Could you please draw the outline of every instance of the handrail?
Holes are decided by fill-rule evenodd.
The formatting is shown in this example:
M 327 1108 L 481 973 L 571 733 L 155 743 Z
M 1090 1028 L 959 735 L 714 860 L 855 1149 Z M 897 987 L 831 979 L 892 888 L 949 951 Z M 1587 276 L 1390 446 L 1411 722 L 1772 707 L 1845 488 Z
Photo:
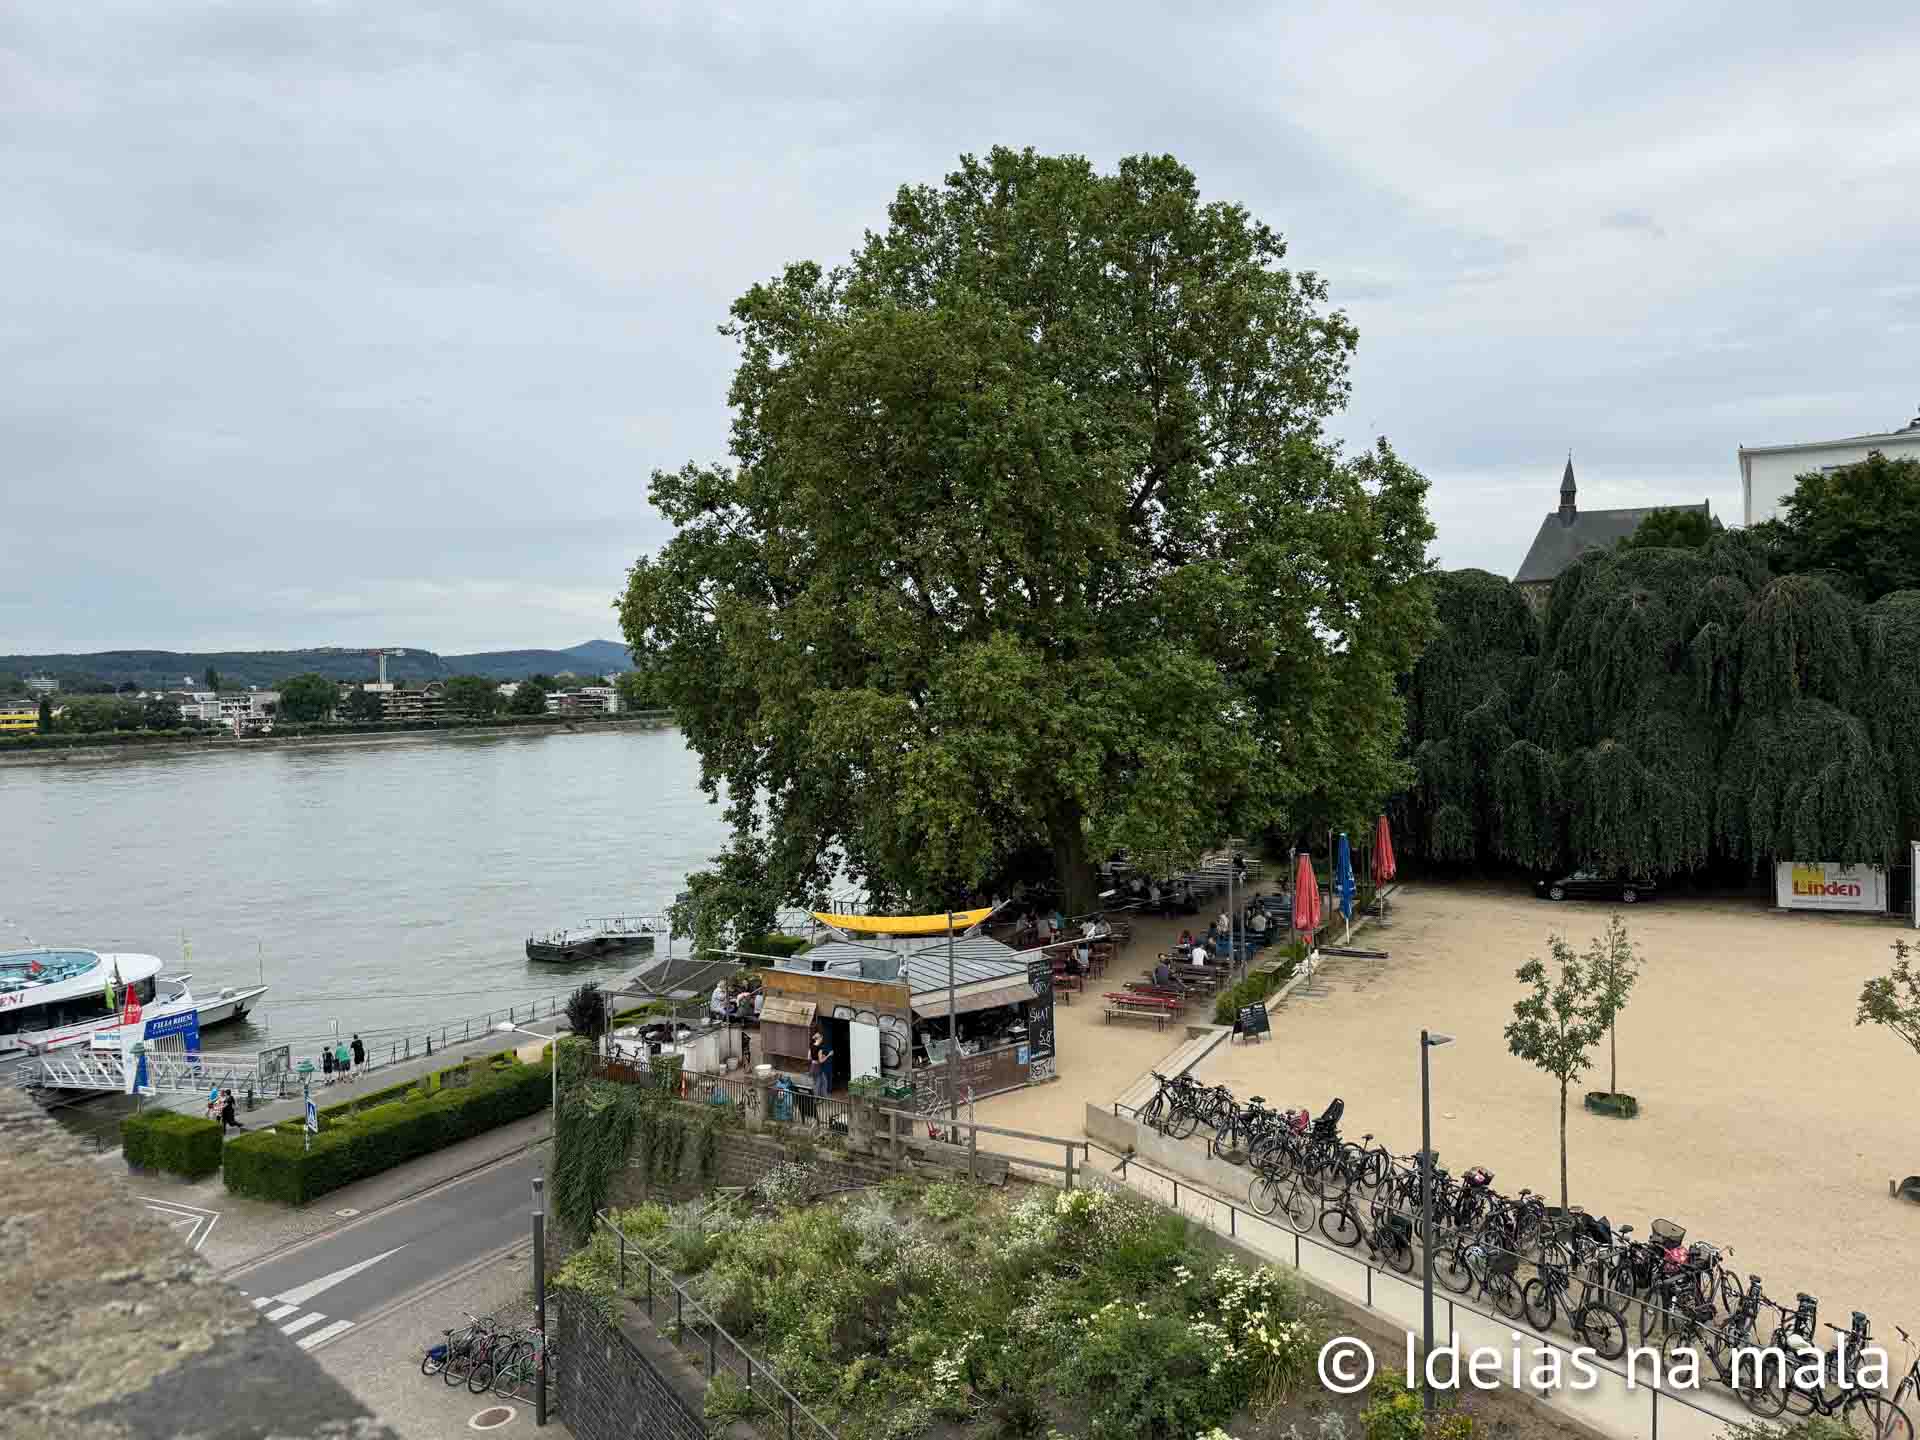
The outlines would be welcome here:
M 1216 1205 L 1223 1206 L 1229 1213 L 1229 1238 L 1238 1238 L 1239 1217 L 1254 1220 L 1281 1234 L 1292 1235 L 1295 1241 L 1295 1270 L 1300 1270 L 1300 1241 L 1362 1268 L 1368 1273 L 1366 1307 L 1373 1309 L 1372 1278 L 1375 1273 L 1417 1289 L 1420 1283 L 1364 1259 L 1351 1250 L 1331 1244 L 1240 1207 L 1202 1183 L 1167 1175 L 1130 1153 L 1119 1152 L 1098 1141 L 1087 1140 L 1087 1150 L 1098 1149 L 1120 1162 L 1115 1168 L 1125 1180 L 1128 1170 L 1138 1170 L 1173 1186 L 1172 1207 L 1178 1212 L 1179 1189 L 1182 1185 Z M 1452 1294 L 1447 1295 L 1450 1335 L 1452 1331 L 1451 1315 L 1458 1309 L 1506 1330 L 1521 1330 L 1564 1354 L 1571 1355 L 1571 1347 L 1529 1325 L 1479 1308 Z M 1653 1435 L 1658 1435 L 1658 1405 L 1660 1398 L 1679 1403 L 1722 1426 L 1739 1417 L 1721 1413 L 1662 1387 L 1657 1370 L 1652 1384 L 1646 1386 L 1653 1397 Z M 1591 1347 L 1580 1347 L 1587 1351 L 1588 1362 L 1627 1383 L 1629 1389 L 1639 1388 L 1639 1377 L 1591 1354 Z M 1619 1293 L 1602 1288 L 1601 1293 L 1611 1296 Z
M 770 1385 L 785 1401 L 785 1415 L 788 1440 L 794 1440 L 796 1414 L 812 1426 L 812 1433 L 825 1440 L 838 1440 L 838 1436 L 779 1381 L 775 1369 L 736 1339 L 680 1284 L 671 1271 L 636 1243 L 630 1248 L 646 1265 L 647 1283 L 645 1301 L 650 1321 L 654 1314 L 654 1272 L 659 1271 L 675 1297 L 675 1327 L 684 1334 L 689 1310 L 708 1330 L 708 1381 L 718 1374 L 721 1355 L 717 1341 L 723 1339 L 733 1354 L 744 1360 L 744 1371 L 740 1376 L 752 1399 L 763 1400 L 755 1389 L 756 1364 L 762 1385 Z M 604 1209 L 595 1212 L 595 1225 L 605 1225 L 616 1238 L 618 1250 L 617 1292 L 625 1294 L 628 1238 Z M 673 1339 L 677 1347 L 681 1338 L 676 1334 Z

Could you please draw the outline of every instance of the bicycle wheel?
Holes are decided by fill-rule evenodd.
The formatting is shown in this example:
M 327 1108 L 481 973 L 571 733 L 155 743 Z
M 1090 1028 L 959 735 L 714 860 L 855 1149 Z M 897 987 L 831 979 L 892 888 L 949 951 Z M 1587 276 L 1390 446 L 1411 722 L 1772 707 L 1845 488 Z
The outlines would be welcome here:
M 1465 1294 L 1474 1287 L 1475 1278 L 1471 1268 L 1466 1260 L 1461 1246 L 1456 1245 L 1448 1247 L 1435 1256 L 1435 1276 L 1444 1287 L 1457 1294 Z
M 429 1377 L 438 1373 L 443 1369 L 447 1359 L 449 1348 L 448 1342 L 444 1341 L 438 1344 L 427 1347 L 421 1362 L 421 1374 Z
M 444 1383 L 451 1389 L 464 1382 L 474 1365 L 476 1359 L 474 1346 L 470 1344 L 450 1349 L 446 1364 L 440 1373 Z
M 1377 1147 L 1365 1154 L 1362 1173 L 1362 1183 L 1375 1190 L 1384 1185 L 1391 1171 L 1391 1160 L 1387 1150 Z
M 1744 1297 L 1745 1287 L 1740 1278 L 1734 1271 L 1724 1269 L 1720 1272 L 1718 1298 L 1721 1307 L 1729 1316 L 1737 1312 Z
M 1538 1330 L 1545 1332 L 1551 1329 L 1558 1311 L 1557 1291 L 1537 1275 L 1527 1281 L 1522 1291 L 1522 1300 L 1528 1322 Z
M 1360 1227 L 1351 1207 L 1344 1202 L 1339 1202 L 1322 1210 L 1318 1219 L 1319 1228 L 1324 1235 L 1335 1244 L 1348 1248 L 1356 1246 L 1360 1237 Z
M 1616 1309 L 1596 1301 L 1583 1307 L 1572 1325 L 1575 1332 L 1601 1359 L 1616 1360 L 1624 1354 L 1627 1343 L 1627 1326 L 1624 1317 Z
M 1189 1107 L 1179 1107 L 1169 1117 L 1165 1133 L 1172 1139 L 1183 1140 L 1194 1134 L 1198 1127 L 1201 1118 L 1196 1109 Z
M 1412 1273 L 1414 1265 L 1414 1252 L 1410 1240 L 1404 1236 L 1396 1233 L 1389 1238 L 1385 1252 L 1385 1258 L 1390 1268 L 1403 1275 Z
M 1841 1421 L 1851 1435 L 1869 1440 L 1912 1440 L 1914 1433 L 1912 1422 L 1905 1412 L 1881 1395 L 1857 1392 L 1846 1401 L 1841 1413 Z
M 1271 1216 L 1279 1206 L 1281 1184 L 1268 1174 L 1260 1172 L 1249 1182 L 1248 1203 L 1254 1213 L 1263 1217 Z
M 1140 1122 L 1157 1131 L 1163 1129 L 1166 1107 L 1162 1095 L 1155 1095 L 1137 1115 Z
M 1488 1294 L 1499 1314 L 1511 1320 L 1518 1321 L 1524 1319 L 1525 1309 L 1521 1288 L 1511 1275 L 1503 1273 L 1489 1276 L 1487 1287 Z
M 467 1380 L 467 1385 L 471 1393 L 477 1395 L 485 1393 L 492 1387 L 497 1367 L 494 1358 L 495 1352 L 491 1352 L 474 1366 Z
M 1298 1231 L 1305 1233 L 1313 1228 L 1318 1212 L 1318 1205 L 1309 1192 L 1296 1180 L 1288 1189 L 1285 1200 L 1286 1214 L 1290 1224 Z
M 492 1387 L 500 1399 L 512 1399 L 525 1388 L 527 1381 L 531 1378 L 534 1349 L 531 1341 L 521 1340 L 509 1347 L 495 1373 Z

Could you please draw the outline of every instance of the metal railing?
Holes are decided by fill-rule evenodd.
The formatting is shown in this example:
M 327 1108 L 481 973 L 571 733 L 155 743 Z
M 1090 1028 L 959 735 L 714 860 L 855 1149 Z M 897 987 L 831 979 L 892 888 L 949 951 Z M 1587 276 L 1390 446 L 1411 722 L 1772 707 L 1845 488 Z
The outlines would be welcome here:
M 682 1349 L 705 1354 L 708 1383 L 724 1372 L 739 1382 L 775 1422 L 783 1421 L 786 1440 L 805 1435 L 820 1440 L 837 1440 L 837 1435 L 780 1382 L 773 1368 L 723 1328 L 671 1273 L 636 1243 L 630 1242 L 606 1211 L 595 1214 L 595 1226 L 603 1226 L 615 1236 L 617 1255 L 617 1288 L 620 1293 L 645 1306 L 649 1318 L 664 1334 L 664 1308 L 670 1300 L 673 1310 L 671 1339 Z M 634 1285 L 640 1294 L 629 1294 L 629 1271 L 639 1272 Z
M 1401 1275 L 1354 1252 L 1243 1208 L 1205 1184 L 1169 1175 L 1130 1154 L 1123 1154 L 1094 1141 L 1089 1146 L 1115 1158 L 1115 1172 L 1129 1184 L 1136 1173 L 1167 1187 L 1169 1208 L 1206 1223 L 1217 1232 L 1223 1232 L 1216 1216 L 1225 1213 L 1225 1235 L 1284 1261 L 1287 1245 L 1271 1243 L 1273 1237 L 1290 1238 L 1294 1270 L 1307 1274 L 1302 1245 L 1363 1272 L 1361 1285 L 1345 1287 L 1346 1293 L 1373 1311 L 1383 1310 L 1376 1296 L 1376 1278 L 1404 1287 L 1419 1296 L 1422 1280 Z M 1659 1440 L 1662 1400 L 1705 1417 L 1718 1429 L 1753 1416 L 1736 1409 L 1717 1410 L 1662 1387 L 1657 1371 L 1650 1385 L 1643 1374 L 1602 1360 L 1576 1341 L 1565 1343 L 1521 1321 L 1477 1307 L 1454 1293 L 1435 1291 L 1436 1308 L 1444 1297 L 1446 1310 L 1445 1344 L 1454 1342 L 1462 1313 L 1488 1323 L 1494 1344 L 1512 1332 L 1523 1333 L 1569 1358 L 1577 1348 L 1592 1367 L 1617 1379 L 1629 1393 L 1643 1389 L 1649 1394 L 1649 1440 Z M 1622 1301 L 1612 1307 L 1625 1319 L 1626 1307 L 1641 1299 L 1595 1288 L 1597 1292 Z M 1579 1295 L 1584 1282 L 1575 1273 L 1568 1291 Z M 1199 1213 L 1181 1204 L 1183 1189 L 1189 1201 L 1200 1200 Z M 1267 1247 L 1256 1243 L 1257 1239 L 1269 1239 Z M 1760 1344 L 1759 1336 L 1744 1343 Z

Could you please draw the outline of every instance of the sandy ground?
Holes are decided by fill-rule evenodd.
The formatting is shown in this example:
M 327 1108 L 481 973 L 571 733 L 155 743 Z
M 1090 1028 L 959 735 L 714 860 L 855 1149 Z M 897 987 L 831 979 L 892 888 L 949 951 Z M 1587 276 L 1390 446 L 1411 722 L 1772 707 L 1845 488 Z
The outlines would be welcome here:
M 1185 928 L 1204 929 L 1204 917 L 1139 917 L 1133 923 L 1133 938 L 1109 965 L 1104 977 L 1091 978 L 1068 1006 L 1056 1006 L 1055 1017 L 1059 1080 L 990 1098 L 976 1106 L 975 1120 L 1044 1135 L 1082 1137 L 1086 1103 L 1108 1104 L 1187 1041 L 1186 1025 L 1212 1025 L 1213 999 L 1194 998 L 1180 1018 L 1159 1030 L 1140 1020 L 1106 1020 L 1102 994 L 1151 971 L 1156 955 Z M 1009 1154 L 1028 1154 L 1061 1162 L 1063 1152 L 994 1136 L 990 1148 Z
M 1580 1095 L 1608 1087 L 1605 1051 L 1571 1097 L 1567 1123 L 1571 1200 L 1643 1231 L 1652 1216 L 1672 1218 L 1696 1238 L 1734 1248 L 1733 1268 L 1762 1274 L 1768 1295 L 1788 1303 L 1801 1288 L 1820 1297 L 1822 1320 L 1844 1325 L 1852 1308 L 1865 1310 L 1900 1370 L 1907 1364 L 1893 1325 L 1920 1332 L 1920 1206 L 1890 1198 L 1887 1181 L 1920 1172 L 1920 1058 L 1887 1031 L 1853 1024 L 1861 982 L 1889 967 L 1892 940 L 1912 933 L 1885 921 L 1774 912 L 1758 904 L 1680 899 L 1622 911 L 1648 962 L 1618 1032 L 1620 1089 L 1640 1097 L 1641 1116 L 1629 1122 L 1586 1113 Z M 1321 1108 L 1336 1093 L 1346 1099 L 1344 1134 L 1374 1131 L 1395 1154 L 1419 1148 L 1418 1032 L 1423 1026 L 1458 1037 L 1433 1055 L 1434 1146 L 1451 1171 L 1485 1163 L 1508 1194 L 1528 1185 L 1558 1201 L 1557 1083 L 1509 1054 L 1503 1032 L 1521 988 L 1512 975 L 1558 929 L 1578 951 L 1607 925 L 1607 905 L 1549 902 L 1485 887 L 1403 889 L 1389 925 L 1369 928 L 1353 943 L 1390 952 L 1389 961 L 1329 960 L 1316 995 L 1294 996 L 1273 1018 L 1275 1044 L 1219 1047 L 1195 1070 L 1201 1079 L 1276 1102 Z M 1063 1044 L 1063 1086 L 1076 1077 Z

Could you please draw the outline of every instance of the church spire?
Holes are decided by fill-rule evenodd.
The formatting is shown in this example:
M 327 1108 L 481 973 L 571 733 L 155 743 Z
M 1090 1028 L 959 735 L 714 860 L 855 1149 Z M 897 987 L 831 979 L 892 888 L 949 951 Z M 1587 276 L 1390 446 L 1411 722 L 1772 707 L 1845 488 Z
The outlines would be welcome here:
M 1571 520 L 1577 511 L 1576 502 L 1576 483 L 1570 449 L 1561 482 L 1559 513 L 1563 520 Z

